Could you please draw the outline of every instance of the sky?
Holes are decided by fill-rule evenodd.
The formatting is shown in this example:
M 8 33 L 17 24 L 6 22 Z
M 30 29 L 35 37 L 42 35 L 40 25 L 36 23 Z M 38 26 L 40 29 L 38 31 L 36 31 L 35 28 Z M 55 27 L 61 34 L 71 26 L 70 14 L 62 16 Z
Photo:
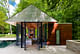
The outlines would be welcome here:
M 13 7 L 13 6 L 9 4 L 10 14 L 11 17 L 12 15 L 13 14 L 16 7 Z M 15 0 L 16 4 L 19 4 L 20 0 Z

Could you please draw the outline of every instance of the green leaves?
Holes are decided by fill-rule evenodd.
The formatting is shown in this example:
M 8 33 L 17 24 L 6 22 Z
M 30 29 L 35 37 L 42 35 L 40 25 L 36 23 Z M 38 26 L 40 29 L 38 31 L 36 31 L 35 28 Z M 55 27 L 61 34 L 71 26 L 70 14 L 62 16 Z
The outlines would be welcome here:
M 5 26 L 6 23 L 3 21 L 7 19 L 6 14 L 4 12 L 0 11 L 0 26 L 6 27 Z
M 8 29 L 5 27 L 10 26 L 7 23 L 5 23 L 5 20 L 8 18 L 7 16 L 6 13 L 8 13 L 8 10 L 7 10 L 7 0 L 0 0 L 0 33 L 3 33 L 7 31 L 4 31 L 5 29 Z M 9 28 L 9 27 L 8 27 Z M 8 31 L 8 30 L 7 30 Z
M 80 0 L 22 0 L 24 1 L 19 3 L 21 4 L 18 5 L 18 8 L 16 8 L 15 12 L 16 10 L 15 14 L 21 11 L 25 8 L 31 4 L 35 5 L 37 7 L 46 13 L 50 16 L 51 16 L 56 19 L 59 23 L 68 23 L 66 22 L 70 23 L 68 22 L 73 23 L 73 37 L 76 38 L 75 36 L 78 36 L 79 38 L 80 34 Z M 76 25 L 76 26 L 75 27 L 75 25 Z

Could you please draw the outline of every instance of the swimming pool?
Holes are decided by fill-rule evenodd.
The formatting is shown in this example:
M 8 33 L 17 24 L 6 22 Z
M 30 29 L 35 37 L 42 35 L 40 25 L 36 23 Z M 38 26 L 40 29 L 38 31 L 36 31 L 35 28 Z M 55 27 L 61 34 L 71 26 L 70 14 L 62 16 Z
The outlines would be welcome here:
M 12 41 L 8 40 L 10 41 L 0 41 L 0 48 L 4 48 L 11 44 L 15 42 L 16 41 Z

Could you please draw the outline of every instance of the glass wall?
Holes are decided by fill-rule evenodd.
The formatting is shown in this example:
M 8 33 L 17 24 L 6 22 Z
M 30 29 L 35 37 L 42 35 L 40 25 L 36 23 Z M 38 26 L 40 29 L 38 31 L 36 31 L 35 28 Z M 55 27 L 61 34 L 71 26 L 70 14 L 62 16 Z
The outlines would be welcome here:
M 56 44 L 59 45 L 60 43 L 60 30 L 56 30 Z

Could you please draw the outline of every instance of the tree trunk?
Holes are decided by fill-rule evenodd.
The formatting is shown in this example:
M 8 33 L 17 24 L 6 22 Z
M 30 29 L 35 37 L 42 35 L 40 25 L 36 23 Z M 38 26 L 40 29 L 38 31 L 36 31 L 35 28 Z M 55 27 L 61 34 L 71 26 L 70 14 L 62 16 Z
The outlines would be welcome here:
M 4 27 L 0 26 L 2 33 L 3 35 L 4 33 Z

